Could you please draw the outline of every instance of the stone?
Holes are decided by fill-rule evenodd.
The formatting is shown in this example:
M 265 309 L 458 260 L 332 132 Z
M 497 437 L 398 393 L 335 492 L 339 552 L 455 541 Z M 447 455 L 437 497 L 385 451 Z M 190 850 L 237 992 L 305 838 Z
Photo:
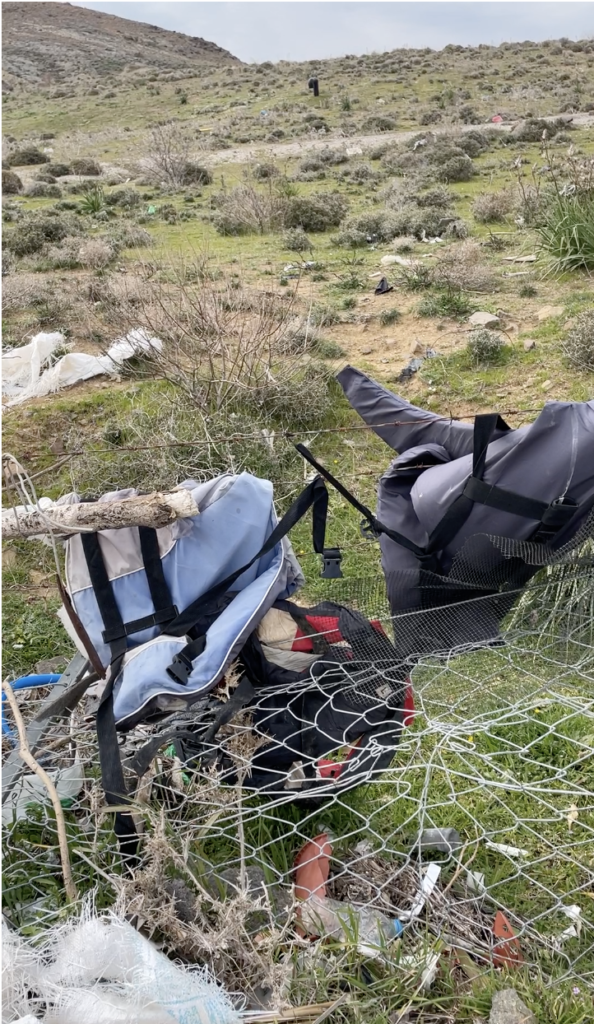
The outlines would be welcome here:
M 544 392 L 548 392 L 553 386 L 553 382 L 550 380 L 546 380 L 541 386 L 541 390 Z
M 536 340 L 529 338 L 523 341 L 523 347 L 526 352 L 533 350 L 536 346 Z
M 543 321 L 550 318 L 561 316 L 564 311 L 564 307 L 548 305 L 543 307 L 538 311 L 537 316 L 539 321 Z
M 373 349 L 369 347 L 362 349 L 361 352 L 362 355 L 368 355 L 372 353 Z
M 487 328 L 499 324 L 500 318 L 494 314 L 483 311 L 479 311 L 472 314 L 469 318 L 468 323 L 474 327 L 483 327 Z
M 537 1019 L 520 998 L 514 989 L 510 988 L 494 993 L 489 1019 L 489 1024 L 538 1024 Z
M 39 661 L 35 666 L 35 671 L 40 674 L 54 674 L 61 673 L 66 666 L 68 658 L 62 656 L 58 656 L 56 657 Z

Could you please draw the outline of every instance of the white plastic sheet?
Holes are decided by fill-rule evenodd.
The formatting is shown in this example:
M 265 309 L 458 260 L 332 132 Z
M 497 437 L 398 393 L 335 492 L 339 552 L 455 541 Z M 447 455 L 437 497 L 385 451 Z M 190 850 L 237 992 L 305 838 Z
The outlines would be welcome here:
M 35 397 L 42 397 L 96 376 L 105 375 L 117 376 L 125 362 L 136 355 L 150 356 L 162 350 L 162 343 L 159 338 L 151 337 L 143 328 L 132 331 L 112 344 L 105 355 L 99 356 L 75 352 L 64 355 L 52 365 L 48 365 L 53 354 L 65 344 L 65 337 L 60 333 L 36 335 L 28 345 L 5 352 L 3 356 L 3 392 L 10 399 L 5 405 L 13 406 Z
M 3 928 L 3 1023 L 8 1024 L 44 1005 L 44 1024 L 133 1024 L 238 1024 L 240 1017 L 225 991 L 218 986 L 205 968 L 187 969 L 172 962 L 129 924 L 114 913 L 98 918 L 88 906 L 78 921 L 52 927 L 41 944 L 34 947 Z

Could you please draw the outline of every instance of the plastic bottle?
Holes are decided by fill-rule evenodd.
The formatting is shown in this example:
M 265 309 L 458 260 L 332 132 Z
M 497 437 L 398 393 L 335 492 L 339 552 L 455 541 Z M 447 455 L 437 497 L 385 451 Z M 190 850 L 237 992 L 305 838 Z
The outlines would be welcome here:
M 390 942 L 399 937 L 403 930 L 402 924 L 396 919 L 390 919 L 379 911 L 370 908 L 356 907 L 351 904 L 313 895 L 300 906 L 300 923 L 310 935 L 332 937 L 339 940 L 356 941 L 358 951 L 370 957 L 380 956 Z

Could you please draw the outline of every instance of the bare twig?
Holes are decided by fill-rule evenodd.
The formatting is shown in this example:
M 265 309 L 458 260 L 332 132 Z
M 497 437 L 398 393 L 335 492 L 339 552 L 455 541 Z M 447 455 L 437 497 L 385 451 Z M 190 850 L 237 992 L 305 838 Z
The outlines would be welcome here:
M 79 896 L 72 874 L 65 821 L 63 811 L 56 787 L 47 773 L 39 764 L 30 750 L 27 738 L 25 725 L 13 690 L 9 683 L 5 681 L 2 686 L 14 717 L 19 739 L 19 755 L 32 772 L 39 777 L 46 788 L 55 813 L 65 891 L 68 902 L 75 902 Z

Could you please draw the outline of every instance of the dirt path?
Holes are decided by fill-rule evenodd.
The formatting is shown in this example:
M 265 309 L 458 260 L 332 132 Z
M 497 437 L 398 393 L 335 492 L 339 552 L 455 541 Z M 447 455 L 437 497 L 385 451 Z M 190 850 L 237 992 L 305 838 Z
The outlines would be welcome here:
M 386 132 L 378 134 L 346 136 L 337 132 L 326 132 L 321 135 L 314 133 L 286 143 L 254 143 L 235 148 L 213 151 L 208 154 L 208 162 L 217 164 L 225 162 L 234 163 L 248 162 L 256 157 L 266 154 L 270 157 L 287 158 L 298 156 L 307 151 L 312 152 L 319 151 L 331 144 L 342 143 L 348 155 L 358 155 L 381 144 L 405 141 L 421 133 L 424 129 L 418 128 L 413 130 L 400 132 Z M 434 126 L 426 130 L 437 134 L 445 133 L 457 128 L 463 132 L 474 130 L 483 130 L 487 128 L 509 133 L 518 122 L 511 122 L 504 124 L 448 125 L 437 128 Z M 566 117 L 576 127 L 585 128 L 594 127 L 594 113 L 577 113 Z M 542 120 L 555 120 L 559 115 L 549 115 Z

